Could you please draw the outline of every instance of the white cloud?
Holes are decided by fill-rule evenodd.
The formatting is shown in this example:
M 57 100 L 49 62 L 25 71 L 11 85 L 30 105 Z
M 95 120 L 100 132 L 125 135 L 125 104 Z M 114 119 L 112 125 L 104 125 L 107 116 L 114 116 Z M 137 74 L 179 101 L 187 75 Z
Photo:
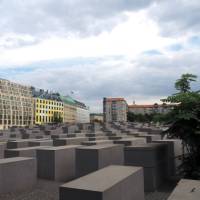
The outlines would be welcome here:
M 199 9 L 200 3 L 196 0 L 168 0 L 164 1 L 132 0 L 104 0 L 57 0 L 31 0 L 27 1 L 13 0 L 9 1 L 3 0 L 0 4 L 0 30 L 0 70 L 8 79 L 42 88 L 55 90 L 65 94 L 73 90 L 75 97 L 86 102 L 95 112 L 102 109 L 101 103 L 104 96 L 123 96 L 131 103 L 134 99 L 138 103 L 153 103 L 174 92 L 173 82 L 183 73 L 192 73 L 200 76 L 199 64 L 200 50 L 199 45 L 192 46 L 188 41 L 191 36 L 199 35 Z M 175 48 L 181 43 L 179 51 L 172 51 L 169 47 Z
M 110 32 L 104 32 L 97 36 L 93 36 L 86 38 L 76 38 L 72 37 L 67 39 L 58 37 L 57 36 L 48 38 L 40 43 L 34 45 L 13 49 L 9 49 L 1 52 L 0 62 L 0 66 L 7 66 L 29 64 L 36 61 L 56 59 L 76 57 L 99 57 L 116 55 L 120 55 L 132 57 L 135 57 L 143 51 L 153 48 L 159 49 L 166 45 L 175 41 L 174 39 L 163 38 L 158 35 L 159 30 L 155 23 L 151 20 L 147 18 L 145 11 L 141 11 L 136 13 L 126 13 L 128 20 L 125 22 L 117 26 Z

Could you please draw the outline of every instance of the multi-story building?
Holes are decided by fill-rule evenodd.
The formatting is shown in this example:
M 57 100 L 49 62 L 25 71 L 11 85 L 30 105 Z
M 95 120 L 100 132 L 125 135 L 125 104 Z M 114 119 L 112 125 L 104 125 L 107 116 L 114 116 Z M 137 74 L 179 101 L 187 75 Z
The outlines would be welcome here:
M 103 107 L 104 121 L 106 122 L 110 122 L 114 121 L 123 122 L 127 121 L 127 103 L 124 98 L 104 98 L 103 101 Z
M 167 113 L 177 105 L 175 104 L 159 104 L 155 103 L 155 104 L 144 105 L 140 105 L 136 104 L 130 105 L 128 107 L 128 111 L 135 114 L 144 114 L 142 115 L 147 114 L 158 113 L 163 114 Z
M 40 124 L 38 125 L 44 124 L 56 122 L 56 120 L 60 120 L 58 121 L 63 122 L 64 114 L 64 108 L 62 100 L 60 98 L 59 94 L 55 93 L 50 93 L 47 91 L 41 90 L 37 90 L 34 88 L 32 88 L 32 91 L 34 99 L 35 120 L 35 124 Z
M 103 122 L 103 113 L 91 113 L 90 116 L 90 122 Z
M 18 84 L 14 83 L 4 79 L 0 79 L 0 129 L 8 129 L 9 127 L 18 126 L 16 127 L 30 126 L 34 124 L 44 124 L 56 122 L 77 123 L 87 123 L 90 121 L 89 112 L 89 108 L 85 104 L 75 100 L 68 96 L 63 98 L 59 93 L 54 93 L 42 90 L 42 89 L 37 90 L 33 87 L 25 86 Z
M 31 87 L 25 86 L 2 79 L 0 79 L 0 129 L 6 129 L 13 126 L 28 126 L 33 125 L 34 112 L 33 109 L 33 100 L 31 91 Z
M 88 123 L 90 122 L 90 118 L 89 107 L 88 107 L 83 103 L 75 100 L 76 106 L 76 122 L 79 123 Z
M 76 118 L 77 112 L 76 103 L 74 99 L 73 99 L 69 96 L 62 96 L 61 98 L 63 102 L 64 106 L 64 115 L 63 122 L 68 123 L 74 123 L 76 122 Z

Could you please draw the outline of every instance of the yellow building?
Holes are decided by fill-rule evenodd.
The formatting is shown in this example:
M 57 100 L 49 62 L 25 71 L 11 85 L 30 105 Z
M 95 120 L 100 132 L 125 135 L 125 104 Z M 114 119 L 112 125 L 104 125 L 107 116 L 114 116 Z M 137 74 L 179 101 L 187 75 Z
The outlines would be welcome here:
M 35 120 L 35 124 L 44 124 L 51 123 L 55 122 L 55 118 L 61 118 L 63 123 L 64 113 L 64 107 L 63 102 L 50 99 L 36 98 L 34 98 Z

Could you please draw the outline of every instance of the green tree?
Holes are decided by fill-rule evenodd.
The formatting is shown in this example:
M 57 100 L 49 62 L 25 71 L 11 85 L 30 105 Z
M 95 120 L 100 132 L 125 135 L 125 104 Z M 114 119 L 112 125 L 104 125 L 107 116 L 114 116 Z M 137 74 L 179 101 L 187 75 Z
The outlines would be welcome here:
M 188 74 L 183 74 L 180 79 L 176 80 L 175 87 L 179 92 L 168 97 L 162 100 L 164 102 L 177 104 L 173 110 L 169 113 L 170 119 L 170 125 L 169 129 L 165 133 L 171 138 L 178 138 L 182 140 L 186 151 L 182 158 L 183 164 L 179 167 L 180 172 L 185 178 L 200 179 L 200 95 L 199 91 L 191 91 L 191 82 L 196 81 L 197 77 L 196 75 Z
M 181 92 L 179 93 L 185 93 L 190 91 L 191 89 L 190 84 L 193 80 L 193 82 L 196 81 L 197 77 L 196 75 L 190 74 L 186 73 L 188 74 L 183 74 L 180 79 L 177 80 L 175 84 L 175 88 L 179 91 Z
M 61 113 L 55 112 L 54 111 L 53 116 L 52 122 L 55 123 L 62 123 L 63 121 L 63 119 L 60 114 Z
M 131 112 L 128 112 L 127 115 L 127 120 L 130 122 L 134 122 L 135 120 L 135 114 Z

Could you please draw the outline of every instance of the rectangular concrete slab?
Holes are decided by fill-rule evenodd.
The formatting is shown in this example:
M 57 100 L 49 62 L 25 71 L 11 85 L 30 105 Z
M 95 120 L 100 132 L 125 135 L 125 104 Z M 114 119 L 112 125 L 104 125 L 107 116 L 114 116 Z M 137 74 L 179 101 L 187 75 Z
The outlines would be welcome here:
M 105 136 L 105 133 L 101 132 L 96 132 L 98 133 L 86 133 L 85 136 L 88 137 L 92 137 Z
M 162 162 L 167 160 L 166 156 L 167 152 L 167 147 L 165 144 L 147 143 L 149 144 L 145 144 L 136 146 L 129 146 L 125 147 L 124 151 L 125 159 L 125 163 L 128 164 L 139 166 L 148 167 L 152 167 L 156 166 L 159 162 Z
M 0 143 L 0 159 L 3 159 L 4 157 L 4 152 L 6 144 L 7 143 Z
M 200 198 L 200 182 L 199 180 L 195 180 L 181 179 L 180 181 L 168 199 L 169 200 L 199 200 Z
M 28 142 L 28 144 L 30 147 L 37 146 L 53 146 L 53 140 L 43 140 L 39 141 L 32 141 Z
M 20 157 L 36 157 L 36 150 L 40 148 L 42 148 L 42 146 L 37 146 L 33 147 L 28 147 L 13 149 L 6 149 L 5 152 L 5 158 Z
M 123 165 L 124 163 L 124 156 L 123 145 L 105 144 L 103 145 L 85 146 L 76 148 L 76 171 L 77 177 L 79 177 L 87 174 L 94 171 L 113 164 L 119 165 Z
M 82 142 L 87 141 L 88 141 L 88 138 L 86 137 L 73 137 L 75 138 L 70 138 L 56 139 L 53 141 L 53 145 L 55 146 L 59 146 L 72 145 L 80 145 Z
M 142 134 L 144 135 L 139 135 L 135 137 L 146 138 L 147 143 L 151 143 L 153 141 L 160 140 L 161 139 L 161 135 L 156 134 L 158 135 L 148 134 Z
M 88 137 L 89 141 L 103 140 L 107 140 L 109 138 L 106 136 L 97 136 L 95 137 Z
M 80 146 L 74 145 L 70 145 L 66 146 L 52 147 L 41 148 L 37 150 L 37 161 L 38 177 L 40 178 L 53 180 L 60 181 L 68 181 L 74 178 L 75 178 L 75 152 L 75 148 Z
M 41 139 L 18 139 L 16 140 L 9 140 L 7 143 L 7 148 L 10 149 L 14 149 L 19 148 L 28 147 L 29 142 L 33 141 L 37 141 Z
M 154 191 L 163 183 L 167 176 L 167 164 L 166 149 L 166 145 L 164 144 L 160 144 L 148 143 L 148 144 L 136 146 L 131 146 L 125 147 L 124 153 L 125 157 L 125 165 L 134 166 L 142 166 L 144 169 L 144 187 L 146 192 L 152 192 Z
M 36 184 L 37 177 L 36 172 L 36 159 L 32 158 L 27 158 L 20 157 L 16 158 L 11 158 L 1 159 L 0 162 L 0 194 L 12 192 L 23 191 L 30 189 Z
M 126 146 L 128 146 L 141 145 L 146 143 L 146 139 L 145 138 L 141 138 L 131 137 L 130 138 L 126 138 L 118 140 L 115 140 L 114 143 L 117 144 L 122 144 Z
M 142 168 L 138 167 L 114 166 L 109 166 L 102 169 L 73 181 L 65 184 L 60 187 L 60 200 L 72 199 L 75 200 L 115 200 L 144 200 L 143 172 Z
M 98 140 L 94 141 L 88 141 L 82 142 L 82 145 L 90 146 L 95 145 L 109 144 L 113 144 L 113 141 L 109 140 Z
M 162 140 L 158 140 L 154 141 L 154 143 L 165 144 L 167 145 L 167 151 L 168 167 L 168 177 L 174 176 L 176 174 L 176 170 L 178 166 L 180 166 L 182 162 L 179 158 L 180 157 L 181 157 L 183 153 L 182 148 L 182 141 L 178 139 L 166 139 Z

